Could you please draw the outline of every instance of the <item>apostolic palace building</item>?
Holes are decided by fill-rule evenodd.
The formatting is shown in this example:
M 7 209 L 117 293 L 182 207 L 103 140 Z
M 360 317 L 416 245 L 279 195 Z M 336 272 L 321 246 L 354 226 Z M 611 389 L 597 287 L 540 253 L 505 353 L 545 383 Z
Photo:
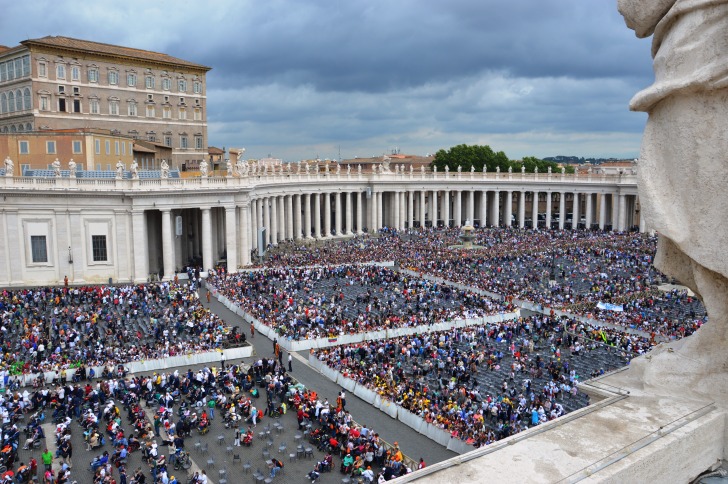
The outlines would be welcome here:
M 274 245 L 285 239 L 324 239 L 349 236 L 385 227 L 459 226 L 471 220 L 475 225 L 533 227 L 595 227 L 622 231 L 646 225 L 640 216 L 635 174 L 627 170 L 612 174 L 583 171 L 573 175 L 552 173 L 433 171 L 428 167 L 413 168 L 385 157 L 365 171 L 353 163 L 318 162 L 288 163 L 242 160 L 242 150 L 230 149 L 230 161 L 223 173 L 213 173 L 199 163 L 207 157 L 206 73 L 210 68 L 163 54 L 61 37 L 48 37 L 23 41 L 17 48 L 0 48 L 0 156 L 7 161 L 0 165 L 0 286 L 60 283 L 66 275 L 72 283 L 141 282 L 158 277 L 169 278 L 192 262 L 206 269 L 224 261 L 231 272 L 250 263 L 261 243 Z M 169 148 L 168 166 L 132 164 L 143 152 Z M 183 167 L 199 167 L 195 177 L 179 177 Z

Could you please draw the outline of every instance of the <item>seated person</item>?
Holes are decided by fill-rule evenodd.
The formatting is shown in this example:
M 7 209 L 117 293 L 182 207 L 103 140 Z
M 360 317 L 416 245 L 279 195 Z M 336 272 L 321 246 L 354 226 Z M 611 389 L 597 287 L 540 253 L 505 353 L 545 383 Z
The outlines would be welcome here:
M 269 464 L 269 468 L 271 469 L 270 478 L 274 478 L 278 472 L 279 470 L 283 468 L 283 463 L 280 461 L 274 458 L 272 458 Z

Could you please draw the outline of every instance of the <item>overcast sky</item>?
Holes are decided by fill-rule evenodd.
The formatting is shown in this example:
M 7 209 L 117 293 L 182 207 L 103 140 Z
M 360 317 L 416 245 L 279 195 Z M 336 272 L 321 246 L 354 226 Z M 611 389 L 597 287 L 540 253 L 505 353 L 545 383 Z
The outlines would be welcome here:
M 613 0 L 258 0 L 125 2 L 36 0 L 4 3 L 0 20 L 0 44 L 12 46 L 27 38 L 60 35 L 157 51 L 213 67 L 206 79 L 210 145 L 245 147 L 251 159 L 270 155 L 288 160 L 311 158 L 342 158 L 378 156 L 397 148 L 403 153 L 423 155 L 458 144 L 487 144 L 514 159 L 531 155 L 542 157 L 564 154 L 591 157 L 637 157 L 646 115 L 627 110 L 631 95 L 652 83 L 650 40 L 639 40 L 625 26 Z

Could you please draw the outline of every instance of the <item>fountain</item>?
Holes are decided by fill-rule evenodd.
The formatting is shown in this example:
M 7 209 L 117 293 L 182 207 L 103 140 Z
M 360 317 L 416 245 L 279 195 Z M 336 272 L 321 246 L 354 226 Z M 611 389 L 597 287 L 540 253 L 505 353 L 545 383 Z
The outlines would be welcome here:
M 474 231 L 475 229 L 470 220 L 466 220 L 465 225 L 461 227 L 461 231 L 459 237 L 462 243 L 462 244 L 450 246 L 451 249 L 463 249 L 468 250 L 484 248 L 481 246 L 479 246 L 472 244 L 475 239 Z

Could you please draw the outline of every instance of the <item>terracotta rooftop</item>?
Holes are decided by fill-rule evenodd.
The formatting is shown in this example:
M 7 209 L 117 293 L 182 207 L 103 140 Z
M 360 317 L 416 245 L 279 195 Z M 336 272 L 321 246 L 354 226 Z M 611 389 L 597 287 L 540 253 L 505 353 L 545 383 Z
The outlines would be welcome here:
M 203 65 L 190 62 L 165 54 L 156 52 L 108 44 L 60 36 L 48 36 L 36 39 L 29 39 L 21 42 L 22 45 L 29 46 L 44 46 L 80 52 L 85 52 L 93 54 L 104 54 L 112 56 L 146 60 L 154 62 L 204 70 L 208 72 L 211 68 Z
M 220 155 L 224 154 L 224 151 L 222 149 L 212 146 L 208 146 L 208 154 L 213 155 Z

